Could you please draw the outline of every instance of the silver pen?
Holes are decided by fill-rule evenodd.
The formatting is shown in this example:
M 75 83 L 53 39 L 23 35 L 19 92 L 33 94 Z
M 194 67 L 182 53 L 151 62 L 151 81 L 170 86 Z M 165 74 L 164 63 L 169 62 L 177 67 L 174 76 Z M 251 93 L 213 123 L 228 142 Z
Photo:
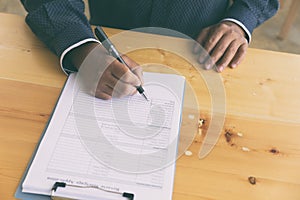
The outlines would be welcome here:
M 96 36 L 109 53 L 114 57 L 120 62 L 129 68 L 129 67 L 125 61 L 120 55 L 116 48 L 115 47 L 109 39 L 104 31 L 101 27 L 97 26 L 95 29 L 95 32 Z M 138 92 L 148 101 L 148 99 L 142 86 L 141 85 L 139 86 L 135 86 Z

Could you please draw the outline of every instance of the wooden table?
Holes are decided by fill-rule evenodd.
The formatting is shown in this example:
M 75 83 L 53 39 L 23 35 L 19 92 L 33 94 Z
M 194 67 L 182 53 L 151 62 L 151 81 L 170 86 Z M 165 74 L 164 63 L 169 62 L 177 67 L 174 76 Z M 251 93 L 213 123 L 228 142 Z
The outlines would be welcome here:
M 300 56 L 296 55 L 253 49 L 249 49 L 245 60 L 236 70 L 226 69 L 220 76 L 224 84 L 226 95 L 226 119 L 222 134 L 212 152 L 202 160 L 197 157 L 210 121 L 210 98 L 205 83 L 189 63 L 182 59 L 177 59 L 172 53 L 154 49 L 129 52 L 131 57 L 140 63 L 156 62 L 172 66 L 186 76 L 196 92 L 200 107 L 200 117 L 207 121 L 201 129 L 202 135 L 198 134 L 189 149 L 194 155 L 190 156 L 183 155 L 178 159 L 177 164 L 173 200 L 230 199 L 283 199 L 296 200 L 300 198 Z M 25 23 L 23 17 L 6 14 L 0 14 L 0 126 L 0 198 L 6 200 L 13 199 L 16 188 L 39 139 L 57 99 L 66 78 L 59 66 L 58 60 L 31 32 Z M 119 30 L 106 29 L 111 36 Z M 166 37 L 154 36 L 156 40 L 164 41 Z M 253 177 L 256 181 L 249 182 L 248 177 Z M 150 71 L 155 69 L 145 67 Z M 180 40 L 180 45 L 185 42 Z M 183 126 L 187 126 L 184 120 Z

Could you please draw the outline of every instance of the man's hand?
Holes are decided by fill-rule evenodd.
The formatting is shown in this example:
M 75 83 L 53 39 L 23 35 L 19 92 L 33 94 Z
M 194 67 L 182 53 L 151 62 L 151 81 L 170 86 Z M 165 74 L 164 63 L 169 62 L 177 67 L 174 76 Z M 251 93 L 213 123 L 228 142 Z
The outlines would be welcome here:
M 82 45 L 74 49 L 66 55 L 66 58 L 71 60 L 73 64 L 78 70 L 84 85 L 87 90 L 92 92 L 96 97 L 107 100 L 113 97 L 121 97 L 135 94 L 137 90 L 136 90 L 135 86 L 139 86 L 143 83 L 142 68 L 135 62 L 126 56 L 122 56 L 128 66 L 126 66 L 121 63 L 114 58 L 110 56 L 103 46 L 100 44 L 91 42 Z
M 116 60 L 111 63 L 103 73 L 99 81 L 96 91 L 95 96 L 99 98 L 107 100 L 112 98 L 110 97 L 121 97 L 135 94 L 137 91 L 134 86 L 140 86 L 142 83 L 142 68 L 135 62 L 126 56 L 122 56 L 128 66 L 123 65 L 123 64 Z
M 245 36 L 245 33 L 243 29 L 235 23 L 227 21 L 222 22 L 217 24 L 206 28 L 202 30 L 197 39 L 198 44 L 195 45 L 194 49 L 194 53 L 200 54 L 198 61 L 202 64 L 204 64 L 205 69 L 211 69 L 215 64 L 218 72 L 222 72 L 225 68 L 227 66 L 234 68 L 242 61 L 245 56 L 248 46 L 248 42 Z M 200 47 L 201 44 L 205 51 Z

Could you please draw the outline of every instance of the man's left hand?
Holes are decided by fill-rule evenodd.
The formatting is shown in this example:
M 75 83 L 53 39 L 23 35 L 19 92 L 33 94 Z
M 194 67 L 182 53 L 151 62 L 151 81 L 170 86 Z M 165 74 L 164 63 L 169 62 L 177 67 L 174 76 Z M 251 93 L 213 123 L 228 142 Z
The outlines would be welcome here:
M 199 53 L 200 55 L 198 61 L 202 64 L 204 64 L 205 69 L 211 69 L 215 64 L 217 72 L 222 72 L 226 66 L 230 66 L 231 68 L 235 68 L 242 61 L 245 56 L 248 46 L 248 42 L 246 38 L 246 34 L 242 28 L 238 25 L 232 22 L 228 21 L 224 21 L 214 25 L 206 28 L 202 30 L 197 39 L 198 44 L 194 46 L 194 53 Z M 201 44 L 205 51 L 200 47 Z

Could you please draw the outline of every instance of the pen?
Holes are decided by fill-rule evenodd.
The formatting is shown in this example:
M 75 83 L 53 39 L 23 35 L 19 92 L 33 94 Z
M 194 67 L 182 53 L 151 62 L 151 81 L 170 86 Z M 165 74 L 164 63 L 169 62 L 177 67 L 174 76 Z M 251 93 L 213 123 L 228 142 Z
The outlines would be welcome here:
M 109 53 L 121 63 L 128 67 L 129 69 L 129 67 L 123 58 L 122 58 L 117 50 L 113 44 L 109 39 L 104 31 L 101 27 L 97 26 L 95 29 L 95 32 L 96 36 Z M 135 86 L 138 92 L 148 101 L 148 99 L 146 95 L 145 94 L 143 87 L 141 85 L 139 86 Z

